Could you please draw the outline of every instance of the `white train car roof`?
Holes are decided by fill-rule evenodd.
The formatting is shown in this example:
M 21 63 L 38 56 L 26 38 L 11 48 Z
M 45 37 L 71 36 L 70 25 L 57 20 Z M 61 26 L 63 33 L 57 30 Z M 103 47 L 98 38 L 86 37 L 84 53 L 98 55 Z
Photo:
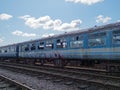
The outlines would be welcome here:
M 113 23 L 105 25 L 99 26 L 95 26 L 91 28 L 83 29 L 75 31 L 70 32 L 66 32 L 66 33 L 52 36 L 38 39 L 34 40 L 27 41 L 23 42 L 10 45 L 4 46 L 1 47 L 6 47 L 20 44 L 33 43 L 35 42 L 47 40 L 55 38 L 59 38 L 68 36 L 73 35 L 86 33 L 98 31 L 105 30 L 109 30 L 120 27 L 120 22 L 116 22 L 118 23 Z

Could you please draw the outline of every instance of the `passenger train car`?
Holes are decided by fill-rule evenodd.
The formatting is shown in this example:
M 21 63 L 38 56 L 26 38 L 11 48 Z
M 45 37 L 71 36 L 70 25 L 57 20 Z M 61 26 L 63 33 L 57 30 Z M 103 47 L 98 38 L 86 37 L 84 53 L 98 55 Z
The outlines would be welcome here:
M 26 62 L 31 62 L 32 60 L 35 64 L 35 62 L 40 62 L 43 66 L 43 64 L 49 62 L 47 61 L 54 63 L 55 66 L 63 67 L 64 66 L 71 62 L 72 63 L 73 62 L 74 64 L 74 61 L 81 65 L 93 66 L 97 65 L 98 66 L 104 67 L 108 66 L 107 69 L 111 71 L 120 71 L 120 22 L 116 22 L 118 23 L 114 23 L 101 26 L 94 26 L 96 27 L 81 30 L 67 33 L 62 34 L 48 37 L 47 38 L 43 38 L 36 40 L 28 41 L 20 43 L 13 45 L 11 45 L 0 47 L 0 58 L 16 58 L 21 61 L 22 60 Z
M 13 58 L 17 58 L 18 56 L 18 49 L 17 51 L 18 47 L 16 44 L 12 44 L 14 45 L 9 45 L 0 47 L 0 59 L 6 59 Z

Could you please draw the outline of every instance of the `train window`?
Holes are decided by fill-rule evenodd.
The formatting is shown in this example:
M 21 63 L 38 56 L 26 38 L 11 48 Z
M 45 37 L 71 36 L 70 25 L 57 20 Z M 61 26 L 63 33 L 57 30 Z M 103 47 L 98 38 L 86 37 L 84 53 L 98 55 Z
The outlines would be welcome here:
M 113 31 L 113 44 L 120 44 L 120 29 L 118 30 Z
M 88 45 L 89 47 L 102 46 L 106 45 L 106 32 L 102 32 L 98 33 L 90 34 L 88 36 Z
M 7 50 L 3 51 L 6 53 L 7 53 Z
M 70 41 L 70 47 L 72 48 L 76 48 L 83 47 L 83 36 L 74 36 L 76 37 L 72 37 Z
M 53 49 L 53 40 L 49 40 L 51 41 L 46 41 L 46 49 Z
M 38 49 L 42 50 L 43 48 L 44 50 L 44 42 L 40 42 L 38 46 Z
M 25 44 L 25 49 L 23 50 L 28 51 L 29 51 L 29 44 L 27 44 L 26 46 Z
M 10 50 L 11 50 L 9 46 L 8 51 L 11 52 Z
M 35 50 L 36 48 L 35 44 L 32 44 L 31 46 L 31 50 Z
M 1 49 L 1 53 L 4 53 L 4 51 L 5 50 Z
M 21 45 L 21 51 L 25 51 L 25 45 Z
M 10 51 L 13 52 L 15 51 L 15 47 L 11 46 Z
M 57 39 L 57 42 L 56 47 L 59 48 L 66 48 L 67 46 L 67 42 L 65 38 L 60 38 L 62 39 Z

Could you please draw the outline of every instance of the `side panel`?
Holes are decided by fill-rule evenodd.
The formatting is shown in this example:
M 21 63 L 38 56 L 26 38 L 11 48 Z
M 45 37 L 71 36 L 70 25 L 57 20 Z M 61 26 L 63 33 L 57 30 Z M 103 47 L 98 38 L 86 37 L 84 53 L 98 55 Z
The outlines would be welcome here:
M 12 46 L 8 46 L 1 48 L 2 52 L 0 53 L 0 57 L 3 58 L 16 58 L 17 54 L 16 49 L 17 51 L 16 45 L 10 45 Z
M 20 53 L 20 57 L 33 58 L 56 58 L 71 59 L 89 59 L 93 60 L 91 59 L 107 60 L 120 60 L 120 47 L 117 47 L 113 48 L 101 48 L 85 49 L 77 49 L 61 50 L 55 50 L 41 51 L 37 52 L 39 51 L 29 52 L 24 52 L 26 53 L 22 52 Z M 86 53 L 87 51 L 87 55 Z

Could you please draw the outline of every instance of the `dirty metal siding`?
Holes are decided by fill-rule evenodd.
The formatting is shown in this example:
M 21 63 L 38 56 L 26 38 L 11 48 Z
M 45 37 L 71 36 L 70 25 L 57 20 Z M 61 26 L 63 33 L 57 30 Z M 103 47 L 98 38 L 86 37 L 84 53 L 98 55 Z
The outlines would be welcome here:
M 42 51 L 36 52 L 38 51 L 23 53 L 25 52 L 21 52 L 20 55 L 21 57 L 32 58 L 54 58 L 52 59 L 56 58 L 59 58 L 59 56 L 63 59 L 92 59 L 90 60 L 94 59 L 107 60 L 120 60 L 120 47 L 117 47 L 113 48 L 100 48 L 84 49 L 74 49 L 58 50 Z M 58 56 L 58 57 L 55 56 L 55 54 Z

